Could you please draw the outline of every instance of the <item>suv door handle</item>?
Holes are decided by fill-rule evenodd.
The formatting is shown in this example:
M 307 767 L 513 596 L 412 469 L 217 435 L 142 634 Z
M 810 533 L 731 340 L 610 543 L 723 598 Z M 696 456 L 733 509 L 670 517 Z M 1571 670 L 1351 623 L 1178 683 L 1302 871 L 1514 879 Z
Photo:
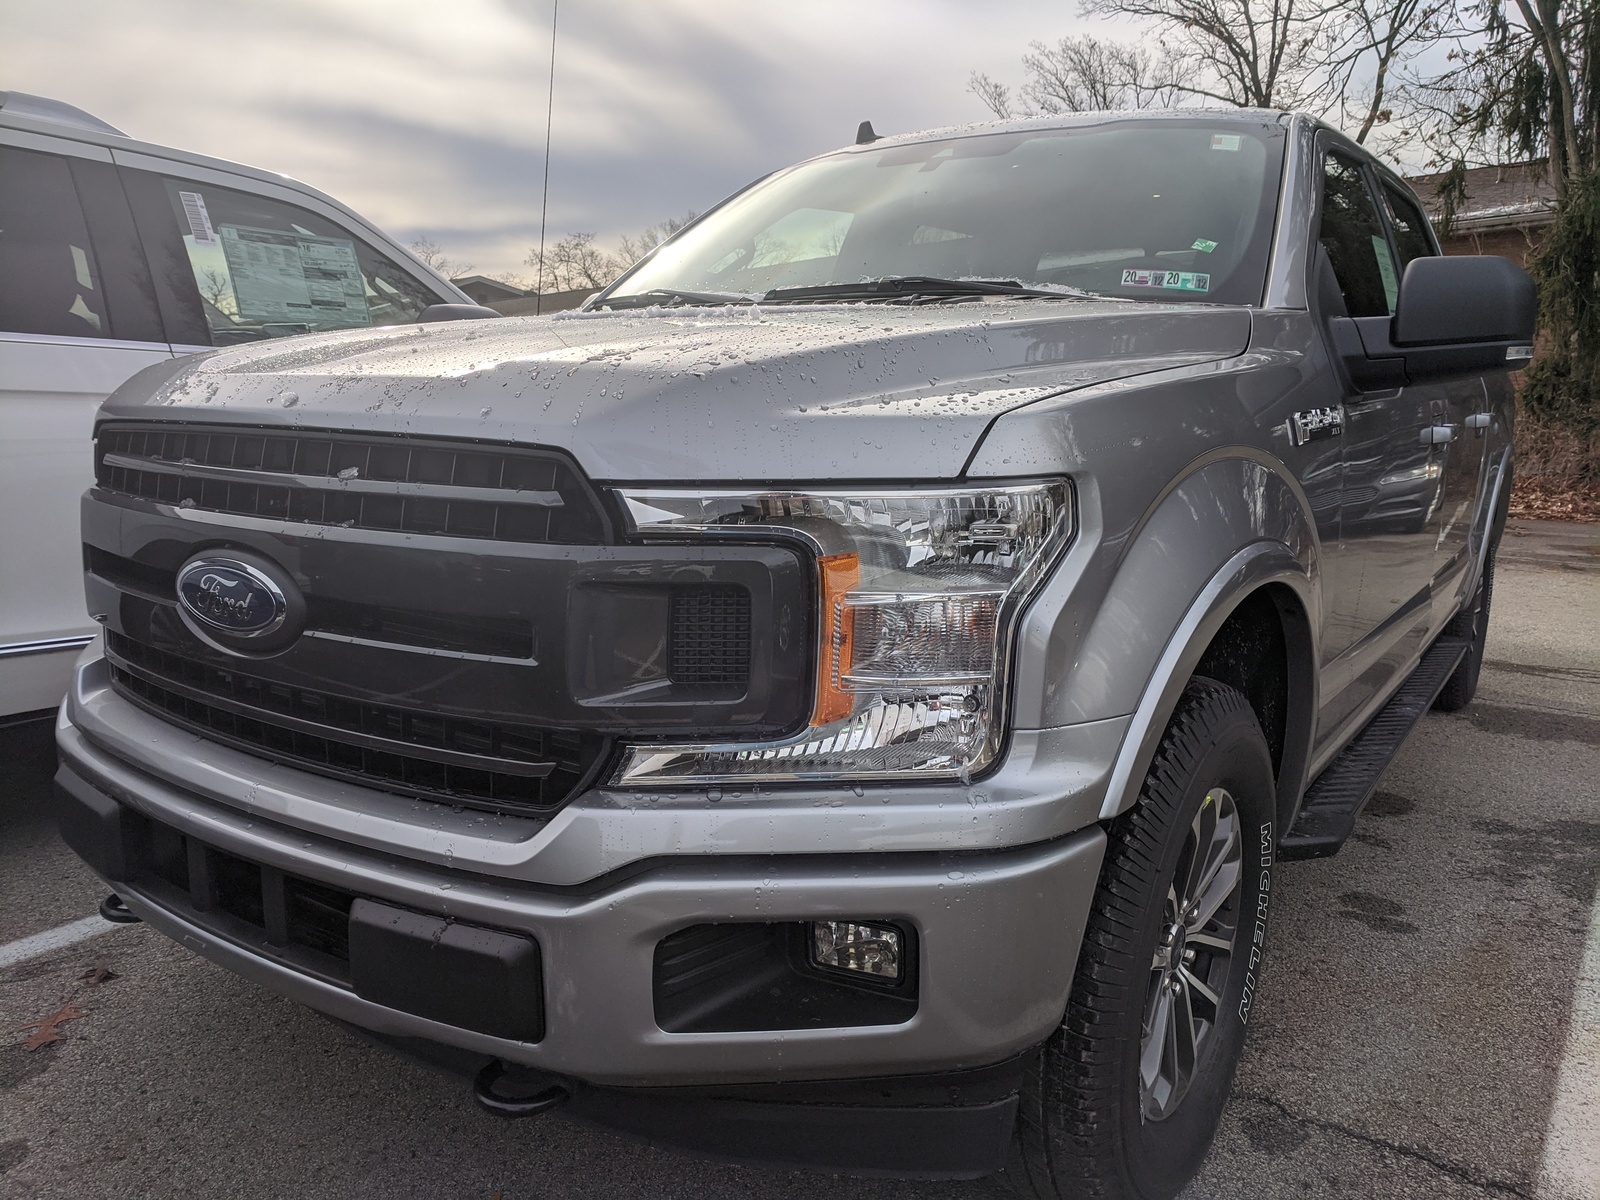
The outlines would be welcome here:
M 1467 428 L 1475 431 L 1477 437 L 1483 437 L 1492 422 L 1493 414 L 1488 412 L 1479 412 L 1467 416 L 1464 423 Z
M 1456 432 L 1456 425 L 1435 425 L 1422 429 L 1420 437 L 1421 443 L 1425 445 L 1446 445 L 1454 439 Z

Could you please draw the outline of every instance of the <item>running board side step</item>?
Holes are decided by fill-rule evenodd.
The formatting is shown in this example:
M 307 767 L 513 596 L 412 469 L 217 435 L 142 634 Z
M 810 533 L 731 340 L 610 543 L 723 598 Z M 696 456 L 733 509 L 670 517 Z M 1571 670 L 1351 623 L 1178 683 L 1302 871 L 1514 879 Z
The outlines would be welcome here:
M 1426 713 L 1470 647 L 1466 639 L 1439 639 L 1425 652 L 1415 670 L 1374 717 L 1307 789 L 1298 818 L 1279 844 L 1281 859 L 1325 858 L 1336 854 L 1353 831 L 1358 815 L 1376 791 L 1380 779 L 1421 717 Z

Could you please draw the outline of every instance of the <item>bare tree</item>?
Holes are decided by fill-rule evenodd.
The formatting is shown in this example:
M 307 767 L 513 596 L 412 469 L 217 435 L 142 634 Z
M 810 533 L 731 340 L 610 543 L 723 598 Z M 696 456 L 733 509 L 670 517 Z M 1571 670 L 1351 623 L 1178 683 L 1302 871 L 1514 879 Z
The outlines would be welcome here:
M 1397 110 L 1407 106 L 1405 93 L 1409 82 L 1404 70 L 1423 49 L 1445 37 L 1455 28 L 1453 0 L 1341 0 L 1321 14 L 1313 57 L 1324 95 L 1338 97 L 1338 116 L 1357 142 L 1365 143 L 1377 127 L 1390 124 Z
M 1403 68 L 1449 28 L 1457 0 L 1082 0 L 1083 14 L 1132 18 L 1154 35 L 1136 45 L 1088 36 L 1064 38 L 1051 47 L 1035 41 L 1023 58 L 1024 79 L 1017 89 L 975 71 L 967 86 L 990 111 L 1001 118 L 1103 109 L 1169 107 L 1188 101 L 1213 101 L 1248 107 L 1305 107 L 1351 128 L 1357 141 L 1365 141 L 1378 127 L 1388 127 L 1404 87 Z M 1391 142 L 1401 140 L 1409 130 L 1389 128 Z
M 659 223 L 648 227 L 637 235 L 624 235 L 619 239 L 617 254 L 627 265 L 632 265 L 664 241 L 696 219 L 698 214 L 691 210 L 682 217 L 670 217 Z
M 447 279 L 458 278 L 471 273 L 474 269 L 475 263 L 449 258 L 441 246 L 429 238 L 421 237 L 412 242 L 408 248 L 415 257 Z
M 996 81 L 985 73 L 973 71 L 969 77 L 967 90 L 977 96 L 982 103 L 990 110 L 997 119 L 1008 120 L 1018 115 L 1013 109 L 1010 87 Z
M 584 232 L 568 234 L 546 249 L 543 270 L 545 287 L 551 291 L 596 289 L 604 287 L 665 240 L 694 220 L 698 214 L 691 211 L 683 217 L 670 217 L 633 235 L 624 235 L 618 239 L 615 250 L 609 251 L 598 245 L 596 233 Z M 539 267 L 539 257 L 537 249 L 531 249 L 525 261 L 528 266 Z
M 1311 24 L 1318 11 L 1313 0 L 1083 0 L 1084 15 L 1129 17 L 1150 23 L 1159 37 L 1173 71 L 1164 82 L 1179 94 L 1246 107 L 1270 108 L 1295 106 L 1305 95 L 1308 78 L 1314 72 L 1306 57 L 1314 38 Z
M 231 316 L 236 316 L 237 307 L 230 276 L 208 268 L 199 279 L 199 290 L 203 300 L 219 311 Z
M 1176 73 L 1163 57 L 1144 48 L 1084 35 L 1060 39 L 1054 46 L 1035 41 L 1022 59 L 1025 77 L 1014 104 L 1008 87 L 974 71 L 967 86 L 999 118 L 1065 113 L 1171 106 L 1176 92 L 1163 78 Z
M 579 232 L 566 235 L 547 248 L 542 271 L 544 288 L 553 291 L 577 290 L 586 288 L 599 289 L 611 282 L 623 268 L 615 255 L 606 252 L 596 245 L 596 234 L 592 232 Z M 536 268 L 539 264 L 538 251 L 531 251 L 525 263 Z

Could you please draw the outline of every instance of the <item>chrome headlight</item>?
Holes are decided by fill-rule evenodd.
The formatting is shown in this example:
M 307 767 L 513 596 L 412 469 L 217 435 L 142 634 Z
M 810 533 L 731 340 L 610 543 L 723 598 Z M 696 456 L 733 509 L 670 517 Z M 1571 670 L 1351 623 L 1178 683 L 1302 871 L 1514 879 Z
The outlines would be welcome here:
M 631 746 L 612 782 L 624 786 L 702 785 L 740 782 L 968 777 L 991 763 L 1003 737 L 1005 674 L 1017 614 L 1072 536 L 1072 492 L 1064 480 L 1030 484 L 917 490 L 702 491 L 652 488 L 618 490 L 636 533 L 674 537 L 777 537 L 800 542 L 815 559 L 819 606 L 815 695 L 809 728 L 782 741 Z

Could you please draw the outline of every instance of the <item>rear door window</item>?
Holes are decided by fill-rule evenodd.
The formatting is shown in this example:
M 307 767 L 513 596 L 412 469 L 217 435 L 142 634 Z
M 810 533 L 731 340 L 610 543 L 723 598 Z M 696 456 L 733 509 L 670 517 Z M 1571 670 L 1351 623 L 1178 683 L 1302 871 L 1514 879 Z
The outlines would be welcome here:
M 1319 240 L 1326 249 L 1350 317 L 1391 316 L 1398 291 L 1399 272 L 1363 170 L 1356 161 L 1336 152 L 1326 155 Z
M 199 327 L 203 344 L 224 345 L 304 333 L 414 322 L 423 309 L 442 300 L 402 267 L 341 226 L 300 207 L 244 191 L 178 178 L 127 170 L 131 191 L 145 241 L 158 243 L 149 252 L 184 278 L 168 297 L 168 305 L 189 310 L 184 324 Z
M 1436 252 L 1429 237 L 1427 220 L 1412 200 L 1391 185 L 1385 184 L 1382 189 L 1399 257 L 1399 266 L 1402 272 L 1407 264 L 1417 258 L 1434 256 Z
M 103 282 L 68 161 L 62 156 L 0 145 L 0 332 L 95 338 L 112 337 Z

